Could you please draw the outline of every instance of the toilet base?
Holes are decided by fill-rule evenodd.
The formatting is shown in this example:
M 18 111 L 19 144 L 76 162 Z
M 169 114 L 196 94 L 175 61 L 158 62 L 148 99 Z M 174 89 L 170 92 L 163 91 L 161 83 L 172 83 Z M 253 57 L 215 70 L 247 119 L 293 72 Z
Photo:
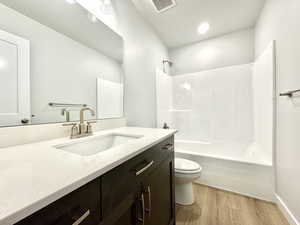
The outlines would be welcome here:
M 177 183 L 175 189 L 175 199 L 177 204 L 184 205 L 192 205 L 194 202 L 194 194 L 192 182 L 188 182 L 190 183 Z

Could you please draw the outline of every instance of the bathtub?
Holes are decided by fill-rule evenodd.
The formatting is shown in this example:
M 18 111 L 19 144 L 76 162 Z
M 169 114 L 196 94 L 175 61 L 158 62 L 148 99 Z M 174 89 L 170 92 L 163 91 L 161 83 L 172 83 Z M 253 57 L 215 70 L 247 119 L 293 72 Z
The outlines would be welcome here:
M 268 201 L 274 201 L 274 173 L 272 163 L 272 158 L 265 156 L 256 144 L 242 143 L 229 143 L 223 142 L 217 143 L 199 142 L 180 140 L 175 140 L 175 149 L 176 157 L 180 157 L 196 161 L 201 165 L 203 169 L 201 177 L 195 182 L 197 183 L 206 185 L 225 190 Z

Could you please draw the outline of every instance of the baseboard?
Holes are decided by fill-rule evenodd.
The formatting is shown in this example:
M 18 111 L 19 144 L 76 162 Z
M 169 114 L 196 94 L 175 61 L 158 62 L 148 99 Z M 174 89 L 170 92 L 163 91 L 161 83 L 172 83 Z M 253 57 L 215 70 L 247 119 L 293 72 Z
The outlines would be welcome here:
M 291 225 L 300 225 L 300 224 L 292 213 L 280 197 L 276 194 L 275 193 L 276 201 L 278 207 L 284 215 L 290 224 Z

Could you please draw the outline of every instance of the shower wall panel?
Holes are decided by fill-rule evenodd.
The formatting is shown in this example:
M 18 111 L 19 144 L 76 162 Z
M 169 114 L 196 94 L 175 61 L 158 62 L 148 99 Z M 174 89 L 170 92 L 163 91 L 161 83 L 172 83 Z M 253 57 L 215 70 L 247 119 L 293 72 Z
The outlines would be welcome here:
M 212 143 L 219 142 L 244 142 L 249 143 L 253 141 L 253 129 L 254 120 L 253 115 L 252 64 L 241 65 L 188 74 L 173 76 L 172 83 L 172 106 L 170 109 L 170 115 L 172 122 L 172 126 L 179 130 L 177 139 Z

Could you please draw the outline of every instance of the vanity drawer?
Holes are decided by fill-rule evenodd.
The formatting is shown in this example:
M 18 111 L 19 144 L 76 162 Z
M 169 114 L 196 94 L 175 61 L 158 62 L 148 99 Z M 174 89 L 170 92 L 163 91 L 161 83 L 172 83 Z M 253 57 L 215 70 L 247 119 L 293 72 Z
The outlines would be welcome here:
M 155 169 L 166 158 L 173 154 L 174 150 L 173 146 L 174 144 L 174 139 L 175 138 L 171 137 L 154 146 L 137 156 L 123 164 L 110 171 L 102 176 L 102 191 L 103 195 L 102 202 L 102 213 L 105 224 L 107 224 L 106 220 L 111 221 L 116 219 L 120 216 L 133 205 L 136 200 L 138 195 L 142 188 L 140 184 L 141 180 Z M 112 214 L 114 218 L 110 218 Z
M 99 225 L 101 218 L 101 179 L 96 179 L 53 203 L 42 209 L 32 215 L 15 224 L 17 225 L 80 225 Z
M 165 159 L 171 155 L 169 154 L 173 154 L 174 150 L 174 139 L 175 138 L 171 137 L 167 139 L 152 147 L 148 150 L 133 159 L 134 163 L 133 162 L 132 170 L 135 175 L 139 180 L 146 176 L 150 173 Z
M 155 161 L 159 164 L 166 158 L 171 154 L 173 154 L 174 150 L 174 136 L 171 137 L 154 146 L 153 149 L 153 157 Z

